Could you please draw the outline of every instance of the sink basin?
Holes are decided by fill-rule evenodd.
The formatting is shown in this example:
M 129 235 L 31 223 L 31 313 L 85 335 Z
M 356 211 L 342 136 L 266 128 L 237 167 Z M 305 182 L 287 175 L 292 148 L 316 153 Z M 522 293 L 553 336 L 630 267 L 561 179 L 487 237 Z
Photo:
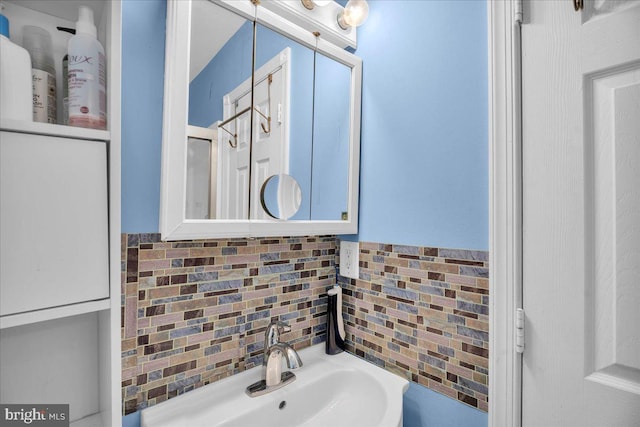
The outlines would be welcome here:
M 141 416 L 141 427 L 215 426 L 222 427 L 278 427 L 293 426 L 316 427 L 336 426 L 355 427 L 402 427 L 402 396 L 409 386 L 408 381 L 347 353 L 330 356 L 324 353 L 324 343 L 310 347 L 298 352 L 305 366 L 295 371 L 296 380 L 280 389 L 258 397 L 249 397 L 245 392 L 246 387 L 261 378 L 262 367 L 258 367 L 224 379 L 143 410 Z

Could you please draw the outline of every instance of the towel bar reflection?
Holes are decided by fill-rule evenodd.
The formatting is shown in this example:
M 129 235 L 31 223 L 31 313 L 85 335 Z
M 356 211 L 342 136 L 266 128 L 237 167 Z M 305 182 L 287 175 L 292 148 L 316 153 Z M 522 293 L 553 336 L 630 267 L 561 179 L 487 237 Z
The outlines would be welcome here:
M 236 119 L 250 110 L 251 110 L 251 107 L 248 107 L 226 120 L 218 124 L 218 128 L 229 134 L 233 138 L 234 142 L 232 142 L 230 138 L 228 141 L 229 145 L 233 148 L 237 148 L 237 133 L 233 133 L 225 128 L 223 126 L 227 124 Z M 260 111 L 256 106 L 255 111 L 266 120 L 268 124 L 268 129 L 262 122 L 261 125 L 262 128 L 265 133 L 269 134 L 271 130 L 271 115 L 267 116 Z
M 229 146 L 230 144 L 231 148 L 237 148 L 237 133 L 233 133 L 226 129 L 224 126 L 225 125 L 236 119 L 247 112 L 251 110 L 251 107 L 246 107 L 246 108 L 224 121 L 219 124 L 218 123 L 218 127 L 233 137 L 234 143 L 232 143 L 231 139 L 228 140 Z
M 273 74 L 269 74 L 266 79 L 268 82 L 268 104 L 269 114 L 268 116 L 261 112 L 258 107 L 254 107 L 255 111 L 263 118 L 267 121 L 267 126 L 261 122 L 260 125 L 264 133 L 270 134 L 271 130 L 271 86 L 273 82 Z M 224 126 L 252 109 L 248 107 L 219 124 L 218 123 L 218 127 L 227 133 L 233 138 L 233 143 L 230 138 L 228 142 L 232 149 L 237 147 L 237 133 L 233 133 L 226 129 Z M 260 84 L 263 80 L 257 83 Z

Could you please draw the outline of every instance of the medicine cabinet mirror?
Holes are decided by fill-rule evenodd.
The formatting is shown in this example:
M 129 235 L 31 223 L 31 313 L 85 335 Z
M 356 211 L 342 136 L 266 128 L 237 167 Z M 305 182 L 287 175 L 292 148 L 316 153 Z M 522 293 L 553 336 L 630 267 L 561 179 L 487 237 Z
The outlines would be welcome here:
M 248 0 L 168 0 L 167 23 L 160 229 L 163 240 L 229 237 L 336 234 L 357 233 L 361 76 L 362 71 L 360 59 Z

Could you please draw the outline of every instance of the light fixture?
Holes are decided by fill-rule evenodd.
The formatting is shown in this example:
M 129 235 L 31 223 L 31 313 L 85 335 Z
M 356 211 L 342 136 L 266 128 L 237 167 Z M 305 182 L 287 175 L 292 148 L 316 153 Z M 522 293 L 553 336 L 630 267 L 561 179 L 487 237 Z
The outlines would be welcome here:
M 362 24 L 367 18 L 369 11 L 369 7 L 366 0 L 349 0 L 344 9 L 337 17 L 338 24 L 343 30 L 347 30 L 350 27 L 356 27 Z
M 301 0 L 301 2 L 305 8 L 309 10 L 313 10 L 315 6 L 322 7 L 327 5 L 329 4 L 334 0 Z

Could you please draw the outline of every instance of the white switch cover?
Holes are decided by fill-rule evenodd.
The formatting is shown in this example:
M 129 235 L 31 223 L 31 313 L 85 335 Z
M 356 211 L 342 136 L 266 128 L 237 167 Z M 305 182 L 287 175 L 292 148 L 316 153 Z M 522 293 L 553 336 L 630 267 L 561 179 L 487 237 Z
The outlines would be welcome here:
M 359 279 L 359 242 L 341 241 L 340 242 L 340 258 L 339 263 L 341 276 L 350 278 Z

